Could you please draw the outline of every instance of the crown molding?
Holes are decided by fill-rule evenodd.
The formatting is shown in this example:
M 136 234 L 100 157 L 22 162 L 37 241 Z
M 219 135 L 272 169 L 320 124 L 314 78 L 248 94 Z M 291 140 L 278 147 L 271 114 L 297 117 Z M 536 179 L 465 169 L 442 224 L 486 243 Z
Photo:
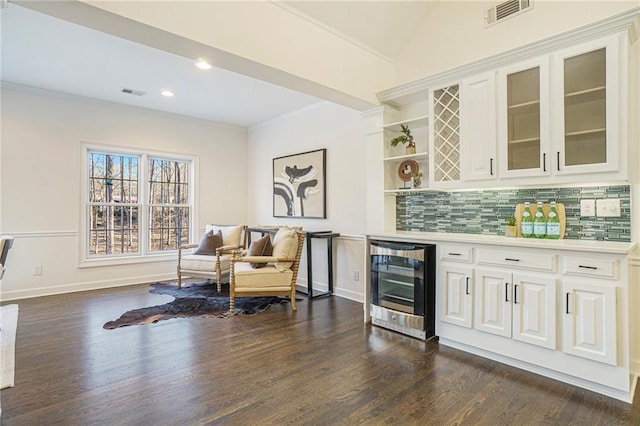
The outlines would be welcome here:
M 498 68 L 502 66 L 546 54 L 562 48 L 600 38 L 609 35 L 628 31 L 633 43 L 639 36 L 640 5 L 629 10 L 597 22 L 582 26 L 539 41 L 534 42 L 467 64 L 417 80 L 400 85 L 377 93 L 377 97 L 380 102 L 396 106 L 405 105 L 426 98 L 429 88 L 478 73 Z

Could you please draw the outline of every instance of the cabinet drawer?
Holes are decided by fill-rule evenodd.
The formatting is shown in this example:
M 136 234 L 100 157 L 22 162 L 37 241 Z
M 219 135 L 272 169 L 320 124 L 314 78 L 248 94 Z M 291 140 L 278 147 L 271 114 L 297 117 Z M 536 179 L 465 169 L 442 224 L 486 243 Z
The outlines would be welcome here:
M 616 279 L 617 275 L 618 263 L 617 259 L 607 258 L 601 259 L 578 257 L 565 256 L 563 259 L 563 273 L 571 275 L 575 275 L 592 276 L 596 277 Z
M 473 260 L 472 254 L 473 250 L 471 247 L 452 245 L 443 245 L 441 253 L 441 260 L 459 261 L 460 262 L 471 263 Z
M 525 251 L 509 250 L 497 250 L 483 249 L 478 251 L 478 264 L 485 264 L 532 269 L 555 272 L 555 255 L 550 253 L 538 253 Z

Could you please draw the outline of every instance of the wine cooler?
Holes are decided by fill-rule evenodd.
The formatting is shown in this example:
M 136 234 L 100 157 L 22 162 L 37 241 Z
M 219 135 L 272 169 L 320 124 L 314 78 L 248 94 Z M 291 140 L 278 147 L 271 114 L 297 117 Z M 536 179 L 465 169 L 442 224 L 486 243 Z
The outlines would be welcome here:
M 370 308 L 372 324 L 390 329 L 422 339 L 427 339 L 435 336 L 435 250 L 436 246 L 429 244 L 405 243 L 372 240 L 370 244 L 370 263 L 371 267 L 370 298 Z

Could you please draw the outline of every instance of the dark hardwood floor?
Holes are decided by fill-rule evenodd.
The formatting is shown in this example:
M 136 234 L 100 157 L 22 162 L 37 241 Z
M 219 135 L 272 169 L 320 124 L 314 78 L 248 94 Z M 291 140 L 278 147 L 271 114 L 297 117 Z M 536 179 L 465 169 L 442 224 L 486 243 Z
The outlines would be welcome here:
M 434 425 L 502 425 L 571 424 L 640 425 L 640 391 L 631 405 L 443 346 L 434 341 L 423 342 L 362 323 L 362 305 L 336 297 L 299 301 L 297 314 L 287 305 L 274 306 L 259 315 L 222 318 L 173 319 L 155 324 L 104 330 L 102 325 L 130 309 L 165 303 L 170 297 L 150 294 L 146 285 L 16 301 L 20 307 L 16 353 L 16 387 L 1 391 L 2 425 L 192 425 L 216 424 L 241 425 L 351 425 L 355 424 Z

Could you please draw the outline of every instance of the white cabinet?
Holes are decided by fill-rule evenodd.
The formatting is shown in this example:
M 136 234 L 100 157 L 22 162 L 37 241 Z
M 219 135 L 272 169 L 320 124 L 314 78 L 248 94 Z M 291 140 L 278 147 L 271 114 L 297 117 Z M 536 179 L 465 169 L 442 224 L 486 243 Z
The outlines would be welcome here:
M 464 79 L 460 86 L 461 123 L 460 127 L 462 175 L 462 181 L 472 181 L 492 179 L 496 179 L 498 174 L 496 134 L 495 73 L 489 72 L 479 75 Z
M 578 282 L 566 280 L 563 284 L 563 292 L 565 296 L 563 326 L 563 349 L 565 353 L 613 365 L 617 365 L 617 353 L 616 349 L 617 339 L 616 312 L 616 289 L 613 285 L 608 286 L 587 281 Z
M 441 275 L 440 297 L 441 301 L 440 306 L 442 307 L 440 319 L 446 322 L 467 328 L 472 328 L 472 322 L 473 296 L 471 292 L 472 288 L 473 268 L 466 266 L 454 266 L 443 263 L 441 267 L 440 277 Z
M 497 118 L 499 155 L 500 159 L 499 176 L 505 178 L 552 177 L 554 184 L 571 181 L 563 176 L 608 172 L 606 176 L 615 179 L 625 179 L 626 175 L 620 156 L 621 149 L 626 146 L 626 141 L 620 135 L 622 120 L 621 99 L 625 99 L 625 75 L 621 72 L 620 35 L 613 35 L 500 69 L 498 73 L 497 96 Z
M 499 171 L 501 177 L 520 177 L 548 175 L 550 171 L 548 162 L 550 137 L 549 130 L 550 109 L 549 96 L 549 58 L 545 56 L 500 69 L 498 73 L 498 94 L 497 98 L 498 116 L 498 140 L 500 159 Z
M 474 325 L 475 329 L 535 345 L 553 349 L 557 347 L 556 331 L 557 327 L 556 316 L 556 287 L 554 278 L 538 275 L 530 275 L 497 270 L 482 269 L 478 268 L 475 272 L 476 279 L 475 286 Z
M 553 140 L 557 142 L 552 153 L 555 163 L 554 173 L 559 175 L 566 174 L 616 171 L 620 168 L 619 147 L 620 110 L 619 106 L 621 77 L 620 73 L 619 36 L 612 36 L 559 51 L 552 55 L 553 81 L 552 103 L 555 109 L 554 117 Z

